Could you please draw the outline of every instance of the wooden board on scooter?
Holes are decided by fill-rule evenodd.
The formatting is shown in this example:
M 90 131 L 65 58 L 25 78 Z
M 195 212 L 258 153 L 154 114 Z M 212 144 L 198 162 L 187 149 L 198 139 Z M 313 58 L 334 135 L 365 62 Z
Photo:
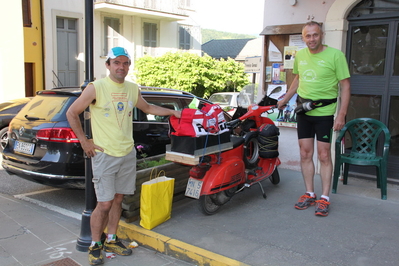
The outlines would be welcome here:
M 204 151 L 204 149 L 199 149 L 194 152 L 194 155 L 170 151 L 171 146 L 170 145 L 166 145 L 166 150 L 165 159 L 173 162 L 182 163 L 188 165 L 195 165 L 199 164 L 200 157 L 210 154 L 232 149 L 233 145 L 232 141 L 227 143 L 223 143 L 219 145 L 207 147 Z

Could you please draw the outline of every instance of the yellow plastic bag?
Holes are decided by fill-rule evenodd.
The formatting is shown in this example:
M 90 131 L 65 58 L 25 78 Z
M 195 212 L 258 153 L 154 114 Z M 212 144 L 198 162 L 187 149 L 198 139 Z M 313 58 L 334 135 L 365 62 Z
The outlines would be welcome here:
M 141 216 L 140 224 L 142 227 L 150 230 L 153 228 L 166 221 L 171 217 L 172 204 L 174 189 L 174 178 L 170 178 L 166 177 L 164 171 L 160 171 L 160 172 L 156 178 L 152 179 L 153 169 L 150 176 L 150 181 L 147 181 L 142 184 L 140 199 L 140 218 Z M 163 172 L 164 176 L 161 176 L 162 172 Z

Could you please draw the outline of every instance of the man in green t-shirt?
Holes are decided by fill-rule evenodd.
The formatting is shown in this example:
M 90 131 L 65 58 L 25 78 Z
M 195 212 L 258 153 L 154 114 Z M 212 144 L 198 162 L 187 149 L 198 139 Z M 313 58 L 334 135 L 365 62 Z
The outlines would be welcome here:
M 320 100 L 329 100 L 328 103 L 322 104 L 312 110 L 302 113 L 297 113 L 297 127 L 300 150 L 300 162 L 306 190 L 305 194 L 301 196 L 295 206 L 296 209 L 302 210 L 316 204 L 315 215 L 320 216 L 327 216 L 330 203 L 329 196 L 333 169 L 331 155 L 331 140 L 332 130 L 338 131 L 343 128 L 350 98 L 350 76 L 348 66 L 344 54 L 340 51 L 322 44 L 323 31 L 321 25 L 313 21 L 306 23 L 302 30 L 302 37 L 307 47 L 297 52 L 294 63 L 293 72 L 296 75 L 288 91 L 283 99 L 278 102 L 279 109 L 283 109 L 290 99 L 297 93 L 300 100 L 297 104 L 311 100 L 316 102 Z M 314 182 L 315 166 L 313 161 L 314 147 L 314 139 L 315 135 L 317 140 L 317 152 L 320 163 L 320 172 L 322 184 L 322 195 L 318 201 L 314 191 Z M 338 99 L 340 89 L 340 106 L 334 119 L 337 107 L 336 99 Z

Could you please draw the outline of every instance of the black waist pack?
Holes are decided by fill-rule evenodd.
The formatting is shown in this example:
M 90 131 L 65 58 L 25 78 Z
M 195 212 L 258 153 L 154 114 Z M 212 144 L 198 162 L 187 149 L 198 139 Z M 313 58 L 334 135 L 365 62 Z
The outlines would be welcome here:
M 296 114 L 304 114 L 307 112 L 320 107 L 326 106 L 333 103 L 337 102 L 337 98 L 331 99 L 327 99 L 315 100 L 315 101 L 303 98 L 298 95 L 297 98 L 297 106 L 294 111 L 295 111 Z

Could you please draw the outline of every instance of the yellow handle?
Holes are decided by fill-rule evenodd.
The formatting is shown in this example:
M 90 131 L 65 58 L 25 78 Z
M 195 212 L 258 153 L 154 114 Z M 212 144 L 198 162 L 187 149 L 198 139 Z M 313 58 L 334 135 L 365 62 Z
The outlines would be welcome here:
M 162 173 L 166 176 L 166 174 L 164 170 L 163 170 L 159 171 L 158 175 L 157 172 L 158 171 L 155 171 L 155 178 L 158 177 L 160 177 Z M 153 168 L 152 169 L 150 175 L 150 181 L 152 178 L 154 170 L 156 170 L 158 169 L 155 167 Z

